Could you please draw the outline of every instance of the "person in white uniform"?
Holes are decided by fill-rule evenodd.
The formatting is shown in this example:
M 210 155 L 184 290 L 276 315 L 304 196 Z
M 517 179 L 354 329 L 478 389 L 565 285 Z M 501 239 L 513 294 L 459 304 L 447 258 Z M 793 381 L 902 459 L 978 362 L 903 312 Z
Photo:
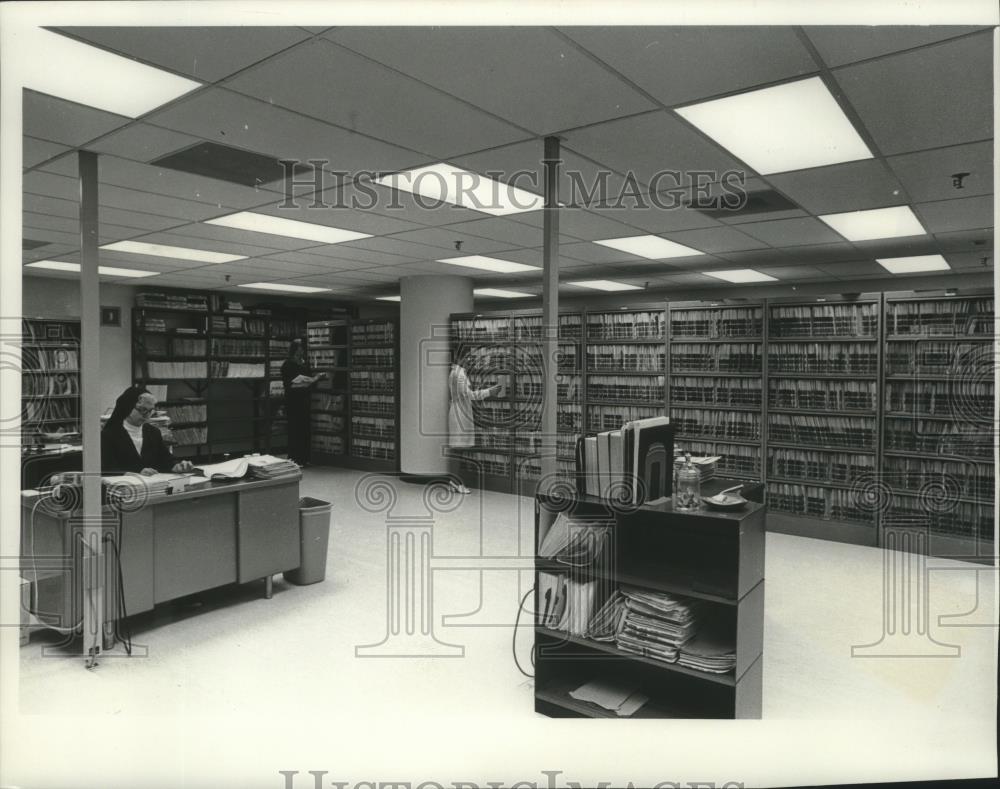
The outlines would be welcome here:
M 466 494 L 471 492 L 460 479 L 458 457 L 461 450 L 475 446 L 476 430 L 472 402 L 498 396 L 503 391 L 502 383 L 481 389 L 472 389 L 466 371 L 460 362 L 462 355 L 460 349 L 454 349 L 449 376 L 449 408 L 448 419 L 449 437 L 448 446 L 449 470 L 452 476 L 451 485 L 458 492 Z

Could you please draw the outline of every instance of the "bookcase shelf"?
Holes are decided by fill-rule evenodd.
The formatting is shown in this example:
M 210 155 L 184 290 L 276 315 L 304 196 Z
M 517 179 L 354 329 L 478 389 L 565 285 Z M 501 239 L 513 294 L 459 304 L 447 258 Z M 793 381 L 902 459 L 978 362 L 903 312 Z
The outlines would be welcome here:
M 307 326 L 308 344 L 311 362 L 315 371 L 326 371 L 330 376 L 314 389 L 312 399 L 312 451 L 317 462 L 366 470 L 394 470 L 398 469 L 399 441 L 398 321 L 394 319 L 359 319 L 346 317 L 330 321 L 311 322 Z
M 68 429 L 68 433 L 80 430 L 80 321 L 57 319 L 35 318 L 22 320 L 21 347 L 21 427 L 23 444 L 34 444 L 39 431 L 51 426 Z
M 167 396 L 159 405 L 169 413 L 184 413 L 180 408 L 202 405 L 209 409 L 204 419 L 171 418 L 171 430 L 177 442 L 173 450 L 183 457 L 211 458 L 234 452 L 256 451 L 271 452 L 283 447 L 283 398 L 272 398 L 270 382 L 277 379 L 271 372 L 285 359 L 290 338 L 304 336 L 305 321 L 298 314 L 263 308 L 231 310 L 220 294 L 184 293 L 180 294 L 139 293 L 132 312 L 133 328 L 132 354 L 133 378 L 138 383 L 167 387 Z M 202 304 L 195 309 L 172 305 L 184 303 Z M 238 425 L 246 425 L 250 430 L 239 432 Z
M 760 718 L 762 709 L 762 668 L 764 607 L 764 507 L 751 503 L 743 513 L 674 514 L 670 505 L 647 505 L 630 512 L 614 511 L 596 497 L 580 495 L 569 501 L 538 495 L 535 500 L 535 712 L 554 717 L 618 717 L 616 713 L 570 695 L 590 682 L 619 685 L 649 698 L 630 718 Z M 729 669 L 717 672 L 684 665 L 698 638 L 684 644 L 673 661 L 661 659 L 622 640 L 622 625 L 608 629 L 594 616 L 608 600 L 620 591 L 668 595 L 680 604 L 688 605 L 700 633 L 714 633 L 719 643 L 730 647 L 731 661 Z M 539 553 L 550 531 L 567 517 L 579 528 L 589 525 L 611 530 L 603 549 L 588 567 L 565 564 Z M 542 590 L 561 590 L 569 609 L 576 599 L 590 599 L 582 617 L 569 617 L 557 622 L 550 618 L 545 604 L 553 598 Z
M 992 292 L 959 294 L 867 293 L 849 296 L 633 305 L 629 310 L 585 309 L 571 317 L 584 327 L 612 315 L 661 314 L 665 330 L 653 338 L 599 336 L 584 330 L 582 339 L 568 342 L 563 332 L 559 344 L 571 347 L 578 364 L 575 401 L 559 398 L 560 430 L 570 435 L 617 428 L 627 419 L 666 413 L 676 418 L 699 410 L 710 425 L 709 415 L 760 415 L 759 439 L 678 434 L 674 440 L 697 452 L 748 451 L 754 454 L 723 456 L 718 473 L 839 493 L 851 493 L 850 484 L 836 476 L 804 479 L 774 472 L 773 464 L 816 462 L 810 455 L 831 459 L 877 479 L 888 474 L 887 459 L 911 457 L 930 463 L 953 460 L 982 465 L 991 464 L 992 384 L 975 392 L 966 383 L 992 383 L 994 364 L 988 343 L 993 326 Z M 816 519 L 803 508 L 796 514 L 776 509 L 770 528 L 797 534 L 876 545 L 881 538 L 881 514 L 856 511 L 841 501 L 836 512 L 850 511 L 855 520 L 827 513 Z M 681 370 L 671 362 L 680 346 L 700 344 L 711 361 L 726 344 L 760 355 L 760 371 Z M 664 399 L 653 402 L 587 396 L 590 381 L 614 375 L 622 379 L 663 376 Z M 597 368 L 594 347 L 603 345 L 638 352 L 646 345 L 663 349 L 665 367 L 646 370 Z M 503 339 L 493 340 L 496 351 L 513 355 L 512 347 L 522 340 L 515 327 L 527 313 L 514 311 L 477 316 L 452 316 L 478 322 L 480 333 L 489 325 Z M 920 405 L 936 384 L 934 411 L 925 407 L 902 412 L 890 409 L 889 395 Z M 962 531 L 948 526 L 948 539 L 939 541 L 950 550 L 961 543 Z M 829 441 L 831 420 L 842 420 L 837 430 L 845 441 L 857 433 L 851 444 Z M 893 328 L 915 323 L 936 330 L 893 335 Z M 929 322 L 922 317 L 900 319 L 900 310 L 922 310 L 933 316 Z M 515 395 L 510 403 L 541 403 L 540 393 L 525 398 Z M 794 365 L 776 356 L 801 353 L 803 364 Z M 859 371 L 816 371 L 817 363 Z M 562 453 L 565 474 L 571 473 L 570 453 Z M 808 355 L 825 354 L 826 362 L 808 362 Z M 801 431 L 820 435 L 823 443 L 808 440 Z M 987 534 L 977 514 L 978 533 Z M 703 395 L 704 403 L 685 399 Z M 735 398 L 732 406 L 717 397 Z M 507 484 L 505 491 L 524 490 Z M 741 363 L 752 364 L 749 352 Z M 798 433 L 796 440 L 778 440 Z

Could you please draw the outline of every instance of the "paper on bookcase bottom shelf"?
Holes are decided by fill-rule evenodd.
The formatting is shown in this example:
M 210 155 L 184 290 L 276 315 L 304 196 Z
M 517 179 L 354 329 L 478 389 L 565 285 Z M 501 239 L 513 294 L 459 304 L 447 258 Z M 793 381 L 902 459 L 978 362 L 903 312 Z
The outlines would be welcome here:
M 638 692 L 637 687 L 623 684 L 605 679 L 599 679 L 588 682 L 569 693 L 571 697 L 578 700 L 596 704 L 607 710 L 614 711 L 618 716 L 625 717 L 632 715 L 645 704 L 649 701 L 649 697 Z

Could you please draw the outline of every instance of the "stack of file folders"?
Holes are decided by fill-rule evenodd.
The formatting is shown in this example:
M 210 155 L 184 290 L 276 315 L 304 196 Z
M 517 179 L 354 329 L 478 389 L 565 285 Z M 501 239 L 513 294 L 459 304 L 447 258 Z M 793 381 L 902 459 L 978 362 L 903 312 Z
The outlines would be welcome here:
M 606 519 L 575 519 L 560 512 L 542 539 L 538 549 L 538 555 L 564 564 L 576 566 L 591 566 L 601 556 L 610 537 L 610 522 Z
M 624 651 L 674 663 L 678 658 L 680 648 L 693 637 L 697 630 L 698 602 L 681 600 L 665 593 L 642 590 L 629 587 L 622 587 L 625 611 L 616 638 L 617 646 Z
M 705 482 L 714 478 L 716 473 L 717 466 L 720 456 L 691 456 L 691 462 L 700 473 L 701 482 Z M 683 467 L 685 460 L 683 456 L 675 455 L 674 459 L 675 467 L 678 470 Z
M 299 466 L 293 461 L 268 455 L 246 457 L 251 476 L 261 479 L 271 479 L 299 471 Z
M 719 625 L 701 627 L 696 636 L 682 646 L 677 664 L 694 669 L 714 673 L 725 673 L 734 669 L 737 661 L 732 639 Z

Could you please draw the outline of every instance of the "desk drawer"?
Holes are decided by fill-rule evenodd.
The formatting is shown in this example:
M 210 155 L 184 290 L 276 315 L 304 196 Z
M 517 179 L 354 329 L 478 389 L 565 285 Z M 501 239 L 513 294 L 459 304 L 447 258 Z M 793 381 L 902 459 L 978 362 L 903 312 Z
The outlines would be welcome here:
M 155 602 L 160 603 L 200 591 L 235 582 L 237 578 L 236 547 L 237 493 L 209 495 L 176 501 L 161 501 L 154 507 L 154 551 Z

